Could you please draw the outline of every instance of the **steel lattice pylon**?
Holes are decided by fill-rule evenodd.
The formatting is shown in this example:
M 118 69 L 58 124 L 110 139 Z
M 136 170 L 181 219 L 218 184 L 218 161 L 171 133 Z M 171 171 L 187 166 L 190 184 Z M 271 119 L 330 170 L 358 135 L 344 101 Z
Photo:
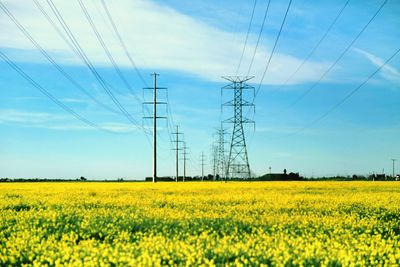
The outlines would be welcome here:
M 225 136 L 226 132 L 221 125 L 221 129 L 217 129 L 217 139 L 218 143 L 217 148 L 218 149 L 217 154 L 217 173 L 220 179 L 224 179 L 226 174 L 226 164 L 225 145 Z
M 248 76 L 242 77 L 236 76 L 222 77 L 232 83 L 223 87 L 222 90 L 230 89 L 234 91 L 234 96 L 233 100 L 226 102 L 223 106 L 233 106 L 234 112 L 234 116 L 224 121 L 226 123 L 234 123 L 228 160 L 226 170 L 226 179 L 250 179 L 251 175 L 244 133 L 243 124 L 250 123 L 254 123 L 254 121 L 248 119 L 243 116 L 243 107 L 247 107 L 251 108 L 255 105 L 243 99 L 243 90 L 252 90 L 254 95 L 254 87 L 248 85 L 246 82 L 254 77 L 252 76 Z

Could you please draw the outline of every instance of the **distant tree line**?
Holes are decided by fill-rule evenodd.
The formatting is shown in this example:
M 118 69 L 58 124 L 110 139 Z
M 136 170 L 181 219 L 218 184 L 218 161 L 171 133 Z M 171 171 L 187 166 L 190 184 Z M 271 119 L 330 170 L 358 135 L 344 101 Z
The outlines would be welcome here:
M 0 178 L 0 182 L 70 182 L 80 180 L 78 179 L 56 179 L 38 178 Z
M 364 175 L 357 175 L 355 174 L 351 176 L 337 176 L 327 177 L 309 178 L 305 178 L 305 180 L 321 180 L 340 181 L 399 181 L 399 177 L 395 175 L 395 177 L 383 174 L 374 174 L 366 176 Z
M 101 181 L 99 180 L 89 180 L 86 178 L 82 176 L 80 178 L 74 179 L 59 179 L 39 178 L 0 178 L 0 182 L 74 182 L 78 181 L 82 182 L 89 181 Z M 125 180 L 122 178 L 117 178 L 119 179 L 109 180 L 105 180 L 103 181 L 110 182 L 122 182 Z
M 291 172 L 289 173 L 283 172 L 285 173 L 277 173 L 279 174 L 272 173 L 257 177 L 253 177 L 250 179 L 246 179 L 234 178 L 228 180 L 239 181 L 311 181 L 399 181 L 400 177 L 398 176 L 393 177 L 388 175 L 382 174 L 374 174 L 366 176 L 365 175 L 339 176 L 335 176 L 325 177 L 327 176 L 313 178 L 300 176 L 299 173 L 295 173 Z M 100 180 L 89 180 L 82 176 L 80 178 L 74 179 L 58 179 L 36 178 L 0 178 L 0 183 L 3 182 L 77 182 L 75 181 L 84 182 L 97 182 L 101 181 L 108 182 L 120 182 L 131 181 L 129 180 L 124 180 L 123 178 Z M 185 181 L 221 181 L 225 179 L 216 174 L 216 176 L 209 174 L 203 177 L 199 176 L 189 176 L 185 177 Z M 158 177 L 157 180 L 160 181 L 175 181 L 175 177 L 167 176 L 163 177 Z M 152 177 L 146 177 L 144 181 L 152 181 Z M 179 176 L 177 181 L 183 181 L 183 176 Z M 132 180 L 136 182 L 139 182 L 139 180 Z

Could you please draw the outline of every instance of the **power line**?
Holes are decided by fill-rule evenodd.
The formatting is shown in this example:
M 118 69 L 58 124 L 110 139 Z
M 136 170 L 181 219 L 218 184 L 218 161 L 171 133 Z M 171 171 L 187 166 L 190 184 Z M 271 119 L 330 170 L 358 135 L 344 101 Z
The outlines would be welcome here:
M 168 91 L 166 91 L 167 109 L 167 128 L 171 145 L 172 147 L 173 143 L 172 132 L 174 131 L 173 129 L 174 121 L 171 108 Z M 171 151 L 172 153 L 172 150 Z
M 295 100 L 291 105 L 292 106 L 296 105 L 299 102 L 313 90 L 325 77 L 336 65 L 343 57 L 353 45 L 372 22 L 386 4 L 388 0 L 384 0 L 383 2 L 371 18 L 351 42 L 342 52 L 340 55 L 334 62 L 321 76 L 316 83 L 315 83 L 306 91 Z
M 49 92 L 34 80 L 14 63 L 11 59 L 7 57 L 4 53 L 0 51 L 0 57 L 12 68 L 21 76 L 38 90 L 52 101 L 57 105 L 80 121 L 89 126 L 98 130 L 105 131 L 111 133 L 115 133 L 114 131 L 110 131 L 83 117 L 67 106 L 60 101 L 56 98 Z
M 126 87 L 131 93 L 140 104 L 142 102 L 137 96 L 133 89 L 123 74 L 112 55 L 100 34 L 91 17 L 86 7 L 82 1 L 78 0 L 80 6 L 95 35 L 106 54 L 113 66 L 118 75 Z
M 254 60 L 259 44 L 265 23 L 269 8 L 270 4 L 270 0 L 268 0 L 268 2 L 266 10 L 264 14 L 263 22 L 262 23 L 258 36 L 256 44 L 251 61 L 249 65 L 249 66 L 246 77 L 247 75 L 248 77 L 251 70 Z
M 399 48 L 397 51 L 382 64 L 372 73 L 358 86 L 350 92 L 347 95 L 334 105 L 328 110 L 316 119 L 302 128 L 295 132 L 288 135 L 291 136 L 297 134 L 305 130 L 306 129 L 311 127 L 326 117 L 332 112 L 346 101 L 352 96 L 361 88 L 372 78 L 384 67 L 400 52 Z
M 105 104 L 100 101 L 96 98 L 83 87 L 58 64 L 46 51 L 35 39 L 7 8 L 1 1 L 0 3 L 0 7 L 4 12 L 18 28 L 30 41 L 41 53 L 64 77 L 68 80 L 78 89 L 82 92 L 93 101 L 107 110 L 115 113 L 120 114 L 119 112 Z M 36 4 L 36 0 L 35 1 Z
M 148 87 L 146 82 L 140 72 L 131 56 L 123 39 L 110 12 L 104 0 L 101 1 L 101 2 L 114 31 L 125 53 L 131 64 L 144 84 Z M 173 118 L 169 100 L 168 97 L 168 91 L 167 94 L 167 128 L 168 132 L 170 141 L 172 142 L 172 125 L 175 125 Z
M 254 0 L 254 2 L 253 7 L 249 24 L 247 31 L 243 48 L 241 56 L 239 62 L 236 72 L 236 76 L 238 74 L 243 58 L 246 48 L 250 31 L 251 29 L 252 24 L 254 15 L 257 2 L 257 0 Z
M 270 55 L 268 59 L 266 67 L 264 71 L 258 87 L 255 93 L 255 94 L 254 98 L 252 102 L 254 103 L 254 101 L 257 96 L 262 85 L 262 83 L 268 70 L 272 59 L 280 37 L 284 25 L 290 8 L 292 3 L 292 0 L 290 0 L 288 5 L 282 22 L 276 39 L 272 50 Z
M 136 64 L 132 58 L 122 37 L 108 7 L 104 0 L 101 1 L 101 2 L 104 9 L 106 13 L 108 19 L 116 35 L 118 40 L 128 59 L 131 65 L 135 70 L 138 76 L 142 82 L 146 87 L 149 87 L 146 81 L 143 77 Z M 147 112 L 149 112 L 146 105 L 145 109 L 146 107 Z M 135 98 L 137 98 L 137 97 L 134 93 Z
M 143 83 L 148 87 L 146 80 L 144 79 L 137 66 L 132 58 L 118 29 L 110 12 L 104 0 L 101 1 L 101 2 L 109 20 L 116 35 L 124 51 L 132 66 L 135 70 L 137 74 Z
M 85 64 L 89 69 L 98 81 L 101 86 L 109 96 L 114 103 L 120 110 L 125 117 L 134 125 L 140 129 L 145 133 L 147 138 L 148 138 L 146 130 L 135 120 L 132 116 L 122 105 L 110 90 L 108 85 L 97 71 L 89 59 L 77 40 L 69 27 L 63 18 L 61 14 L 57 8 L 54 4 L 52 0 L 47 0 L 47 2 L 62 27 L 78 53 Z
M 329 26 L 328 28 L 320 39 L 310 52 L 302 62 L 297 68 L 286 80 L 277 90 L 278 90 L 287 84 L 298 72 L 311 57 L 315 52 L 321 44 L 325 39 L 332 29 L 342 14 L 345 9 L 348 5 L 350 1 L 351 0 L 347 0 L 344 5 L 337 14 L 335 18 Z
M 43 7 L 37 0 L 33 0 L 35 4 L 38 8 L 42 14 L 57 33 L 60 37 L 67 45 L 76 56 L 81 59 L 82 62 L 87 66 L 85 59 L 81 53 L 67 38 L 61 31 L 54 21 L 53 20 L 48 14 Z M 104 81 L 107 85 L 110 88 L 114 91 L 119 93 L 122 94 L 121 92 L 114 87 L 113 87 L 105 81 Z M 54 11 L 48 0 L 48 3 L 53 13 L 60 22 L 57 15 Z M 63 26 L 64 30 L 65 31 L 66 31 L 64 27 L 60 21 L 61 26 Z M 95 77 L 97 80 L 96 76 Z
M 146 81 L 143 77 L 134 61 L 131 56 L 123 39 L 117 27 L 109 9 L 106 4 L 104 0 L 101 1 L 101 2 L 104 9 L 106 13 L 108 19 L 112 27 L 115 34 L 116 34 L 117 38 L 129 61 L 131 65 L 135 70 L 142 82 L 146 87 L 149 87 Z M 138 99 L 137 95 L 133 93 L 134 97 Z M 148 113 L 149 111 L 146 105 L 145 107 Z M 130 89 L 131 93 L 132 92 L 134 90 Z

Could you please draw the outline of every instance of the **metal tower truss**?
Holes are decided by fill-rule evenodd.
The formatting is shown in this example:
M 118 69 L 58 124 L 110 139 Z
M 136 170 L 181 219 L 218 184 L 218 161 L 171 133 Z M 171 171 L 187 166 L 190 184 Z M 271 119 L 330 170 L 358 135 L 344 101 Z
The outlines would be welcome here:
M 251 123 L 254 124 L 254 121 L 244 117 L 243 112 L 244 107 L 254 110 L 254 104 L 243 99 L 243 94 L 244 90 L 251 90 L 254 98 L 254 87 L 250 86 L 246 82 L 255 76 L 228 76 L 222 78 L 231 82 L 229 85 L 222 87 L 222 92 L 225 90 L 233 90 L 234 99 L 225 103 L 222 106 L 233 106 L 234 116 L 222 122 L 233 124 L 233 130 L 231 140 L 229 155 L 226 168 L 226 175 L 225 179 L 250 179 L 251 177 L 250 167 L 249 163 L 244 131 L 243 124 L 247 124 Z
M 221 124 L 221 128 L 216 129 L 216 162 L 215 173 L 216 179 L 224 179 L 226 174 L 226 161 L 225 147 L 226 141 L 225 136 L 227 133 Z

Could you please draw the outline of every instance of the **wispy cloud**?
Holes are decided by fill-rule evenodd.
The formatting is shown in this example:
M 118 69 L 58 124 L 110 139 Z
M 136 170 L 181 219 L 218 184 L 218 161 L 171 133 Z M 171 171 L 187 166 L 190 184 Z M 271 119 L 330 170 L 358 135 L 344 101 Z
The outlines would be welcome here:
M 48 122 L 65 119 L 65 116 L 58 115 L 49 113 L 37 112 L 31 112 L 23 111 L 12 109 L 2 109 L 4 110 L 0 110 L 0 123 L 26 123 L 35 124 Z
M 59 100 L 66 103 L 84 104 L 87 104 L 88 102 L 88 101 L 84 99 L 72 98 L 63 98 Z
M 400 83 L 400 71 L 394 67 L 388 64 L 381 69 L 380 74 L 382 77 L 389 81 L 398 83 L 399 81 Z M 379 67 L 384 64 L 385 61 L 383 59 L 376 56 L 368 52 L 358 48 L 356 48 L 352 49 L 365 57 L 374 65 L 378 67 Z
M 80 124 L 82 125 L 74 124 L 54 124 L 52 125 L 38 124 L 34 127 L 53 130 L 70 131 L 88 131 L 97 130 L 93 128 L 86 125 Z M 137 130 L 138 129 L 133 126 L 128 124 L 118 123 L 102 123 L 98 125 L 105 130 L 115 133 L 119 133 L 122 134 L 136 132 Z
M 233 33 L 222 30 L 166 6 L 159 5 L 151 1 L 137 0 L 123 0 L 119 1 L 108 1 L 109 7 L 137 65 L 142 68 L 177 70 L 197 75 L 206 79 L 219 81 L 221 75 L 230 75 L 234 74 L 241 52 L 242 46 L 237 45 L 237 33 Z M 22 0 L 6 0 L 6 4 L 9 8 L 34 37 L 63 64 L 81 64 L 79 60 L 68 50 L 66 45 L 33 4 Z M 89 57 L 98 65 L 109 66 L 110 64 L 92 32 L 76 1 L 56 1 L 57 6 Z M 2 31 L 0 35 L 0 47 L 18 49 L 13 57 L 24 61 L 29 60 L 40 61 L 40 58 L 30 56 L 32 45 L 18 30 L 4 13 L 0 17 L 0 26 L 8 31 Z M 88 9 L 115 59 L 122 66 L 129 66 L 127 59 L 109 26 L 105 15 L 99 1 L 85 1 Z M 276 53 L 272 62 L 264 83 L 269 84 L 278 84 L 283 82 L 291 72 L 295 70 L 302 60 L 291 55 Z M 290 82 L 299 83 L 312 81 L 318 79 L 321 72 L 326 68 L 326 64 L 318 62 L 309 62 L 304 70 Z M 262 74 L 268 58 L 272 41 L 267 38 L 261 42 L 266 45 L 261 45 L 257 53 L 252 74 L 259 78 Z M 256 36 L 251 36 L 243 62 L 250 62 L 255 45 Z M 45 2 L 41 1 L 49 13 L 51 13 Z M 23 56 L 19 56 L 21 50 L 25 52 Z
M 121 123 L 103 123 L 99 125 L 101 126 L 101 127 L 107 130 L 118 133 L 130 133 L 138 131 L 139 130 L 135 127 L 129 124 Z
M 34 128 L 39 128 L 55 130 L 82 131 L 97 130 L 84 124 L 75 123 L 70 121 L 72 119 L 68 116 L 58 115 L 50 113 L 40 112 L 30 112 L 12 109 L 4 109 L 0 111 L 0 123 L 7 124 L 14 124 L 20 126 Z M 137 127 L 132 126 L 134 125 L 124 123 L 108 122 L 104 122 L 97 124 L 102 128 L 109 131 L 116 133 L 130 133 L 138 131 Z

